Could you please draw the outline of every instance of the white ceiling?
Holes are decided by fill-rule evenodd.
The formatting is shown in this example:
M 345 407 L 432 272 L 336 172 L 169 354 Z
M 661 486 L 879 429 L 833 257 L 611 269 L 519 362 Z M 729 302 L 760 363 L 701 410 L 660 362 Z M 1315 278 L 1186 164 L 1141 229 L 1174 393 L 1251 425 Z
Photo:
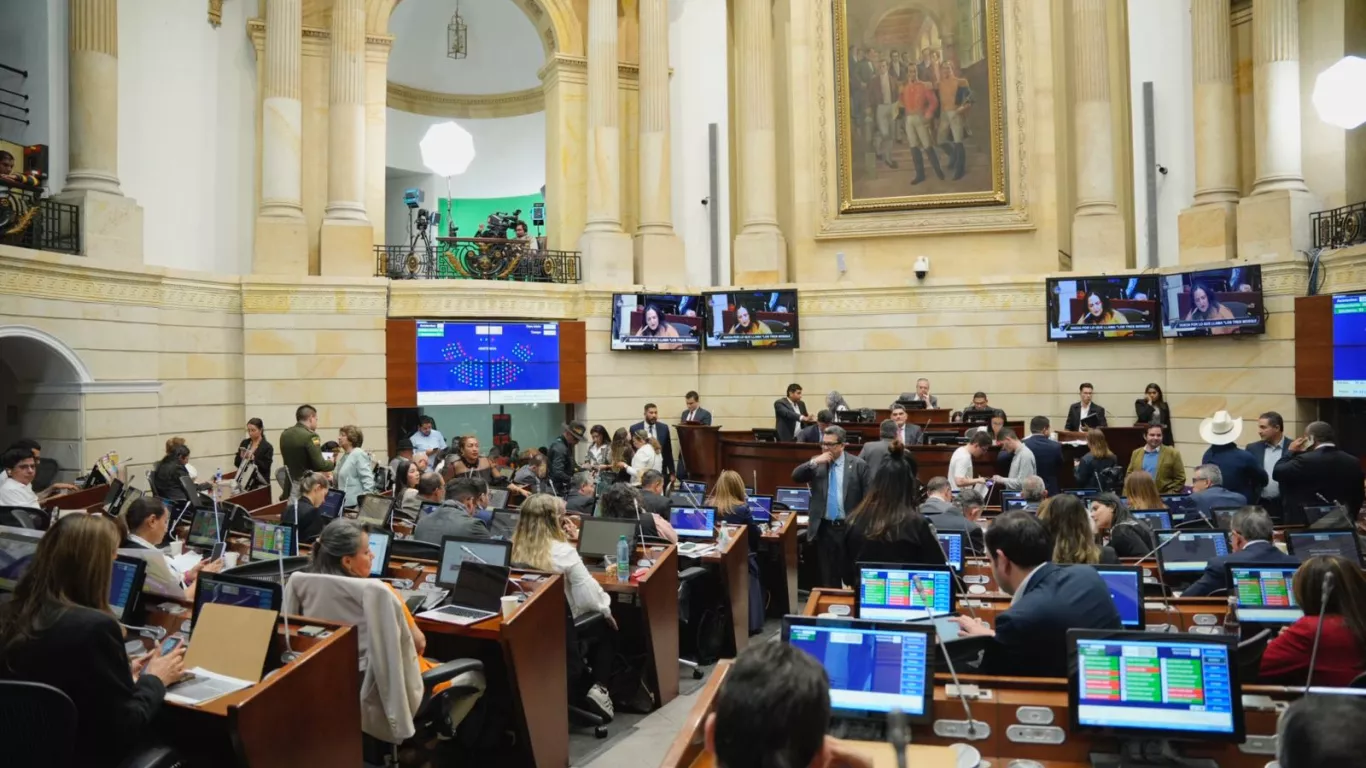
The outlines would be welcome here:
M 460 0 L 459 11 L 468 25 L 468 57 L 458 60 L 447 57 L 447 28 L 456 7 L 456 0 L 401 0 L 390 18 L 389 31 L 395 37 L 389 61 L 388 79 L 392 82 L 436 92 L 464 94 L 501 93 L 536 87 L 541 85 L 536 73 L 544 63 L 544 50 L 534 25 L 511 0 Z

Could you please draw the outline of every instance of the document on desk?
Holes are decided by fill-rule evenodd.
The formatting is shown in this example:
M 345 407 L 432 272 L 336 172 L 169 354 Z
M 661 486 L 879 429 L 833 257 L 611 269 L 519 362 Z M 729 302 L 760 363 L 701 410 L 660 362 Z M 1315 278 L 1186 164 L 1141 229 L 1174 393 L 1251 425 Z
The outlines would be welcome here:
M 171 558 L 171 562 L 174 567 L 179 573 L 183 574 L 187 573 L 200 563 L 203 557 L 200 553 L 192 551 L 185 551 L 180 555 Z
M 216 674 L 199 666 L 186 671 L 193 677 L 174 684 L 167 689 L 165 699 L 185 705 L 197 706 L 214 699 L 250 687 L 253 682 Z

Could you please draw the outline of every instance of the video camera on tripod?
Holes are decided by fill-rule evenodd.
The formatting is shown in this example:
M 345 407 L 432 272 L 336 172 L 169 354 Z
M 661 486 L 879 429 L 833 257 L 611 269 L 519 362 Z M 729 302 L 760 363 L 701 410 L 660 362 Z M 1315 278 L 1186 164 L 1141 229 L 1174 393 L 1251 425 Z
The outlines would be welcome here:
M 411 188 L 404 191 L 404 203 L 411 211 L 415 211 L 415 222 L 411 218 L 414 214 L 410 213 L 410 231 L 415 228 L 416 232 L 425 234 L 429 227 L 439 229 L 441 217 L 439 212 L 431 211 L 421 207 L 424 202 L 425 194 L 421 188 Z
M 516 209 L 510 214 L 503 212 L 495 212 L 491 214 L 479 233 L 476 237 L 505 239 L 509 237 L 509 233 L 513 232 L 518 224 L 526 225 L 520 218 L 521 209 Z

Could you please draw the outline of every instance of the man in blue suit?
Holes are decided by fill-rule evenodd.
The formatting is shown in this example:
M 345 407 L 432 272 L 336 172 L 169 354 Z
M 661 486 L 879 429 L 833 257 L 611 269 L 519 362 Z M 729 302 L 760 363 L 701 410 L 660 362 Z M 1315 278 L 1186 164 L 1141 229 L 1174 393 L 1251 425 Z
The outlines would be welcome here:
M 657 406 L 653 403 L 647 403 L 644 409 L 644 420 L 631 426 L 629 431 L 633 435 L 642 430 L 659 442 L 665 488 L 669 487 L 672 479 L 676 474 L 669 428 L 666 424 L 659 423 Z
M 1232 554 L 1210 560 L 1200 579 L 1182 593 L 1182 597 L 1194 597 L 1205 596 L 1217 590 L 1228 588 L 1225 564 L 1242 565 L 1298 566 L 1300 559 L 1282 552 L 1272 543 L 1274 531 L 1273 522 L 1264 510 L 1256 507 L 1246 507 L 1234 513 L 1230 522 Z
M 1049 496 L 1056 496 L 1060 493 L 1059 480 L 1063 459 L 1062 447 L 1050 437 L 1051 422 L 1046 416 L 1034 416 L 1030 422 L 1030 437 L 1021 442 L 1034 454 L 1037 475 L 1043 479 Z
M 1288 450 L 1291 443 L 1290 439 L 1284 435 L 1284 419 L 1279 413 L 1272 411 L 1261 414 L 1258 421 L 1259 440 L 1246 446 L 1247 451 L 1255 461 L 1268 475 L 1268 481 L 1262 490 L 1258 499 L 1250 499 L 1266 510 L 1273 520 L 1280 520 L 1283 515 L 1282 495 L 1278 482 L 1272 477 L 1277 463 L 1280 459 L 1289 455 Z
M 1067 677 L 1066 632 L 1072 628 L 1121 630 L 1121 619 L 1105 583 L 1092 566 L 1076 565 L 1063 567 L 1048 562 L 1053 546 L 1048 532 L 1037 518 L 1025 512 L 1015 511 L 998 516 L 986 532 L 985 543 L 997 583 L 1012 596 L 1011 607 L 997 616 L 995 630 L 981 620 L 966 616 L 954 617 L 964 635 L 991 636 L 978 672 L 982 674 L 1040 677 Z
M 1230 491 L 1223 487 L 1222 471 L 1219 466 L 1212 464 L 1204 464 L 1193 472 L 1191 501 L 1203 516 L 1213 524 L 1215 520 L 1214 509 L 1221 508 L 1247 506 L 1248 500 L 1244 495 Z

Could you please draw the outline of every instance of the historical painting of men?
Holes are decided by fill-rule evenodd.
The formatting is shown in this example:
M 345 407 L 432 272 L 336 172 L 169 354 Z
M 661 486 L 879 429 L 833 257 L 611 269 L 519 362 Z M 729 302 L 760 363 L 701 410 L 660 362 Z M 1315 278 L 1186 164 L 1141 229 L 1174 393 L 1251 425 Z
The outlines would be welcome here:
M 837 137 L 841 213 L 853 213 L 1006 204 L 1004 98 L 1001 69 L 1001 0 L 833 0 L 836 45 Z

